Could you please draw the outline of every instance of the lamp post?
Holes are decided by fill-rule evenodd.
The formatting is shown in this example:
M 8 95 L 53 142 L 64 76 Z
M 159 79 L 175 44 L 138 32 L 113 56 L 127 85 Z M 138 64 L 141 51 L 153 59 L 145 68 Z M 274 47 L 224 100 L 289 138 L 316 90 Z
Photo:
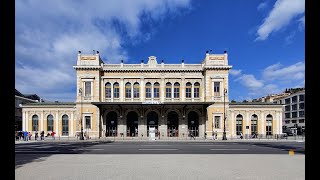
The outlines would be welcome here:
M 80 125 L 81 129 L 80 136 L 80 140 L 84 140 L 83 131 L 82 115 L 82 88 L 79 89 L 80 99 Z
M 226 133 L 226 128 L 225 124 L 226 118 L 225 103 L 225 97 L 227 93 L 227 89 L 224 89 L 224 124 L 223 135 L 222 140 L 227 140 Z

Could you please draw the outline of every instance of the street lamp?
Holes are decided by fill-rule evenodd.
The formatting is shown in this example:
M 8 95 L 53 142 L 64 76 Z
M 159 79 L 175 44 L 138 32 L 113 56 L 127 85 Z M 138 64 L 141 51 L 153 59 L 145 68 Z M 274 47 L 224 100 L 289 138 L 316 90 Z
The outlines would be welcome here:
M 79 88 L 80 100 L 80 125 L 81 129 L 80 136 L 80 140 L 84 140 L 83 131 L 83 127 L 82 123 L 83 125 L 82 120 L 82 88 Z
M 227 93 L 227 89 L 224 89 L 224 127 L 222 140 L 227 140 L 226 133 L 226 128 L 225 124 L 226 118 L 225 103 L 225 97 Z

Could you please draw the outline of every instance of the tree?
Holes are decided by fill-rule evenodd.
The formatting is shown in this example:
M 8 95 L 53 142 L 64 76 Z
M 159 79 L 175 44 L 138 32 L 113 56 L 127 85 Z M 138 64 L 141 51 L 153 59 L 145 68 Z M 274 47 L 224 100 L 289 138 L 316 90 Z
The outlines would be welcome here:
M 235 103 L 236 102 L 233 98 L 233 100 L 231 100 L 231 103 Z
M 249 102 L 247 100 L 243 100 L 243 102 Z

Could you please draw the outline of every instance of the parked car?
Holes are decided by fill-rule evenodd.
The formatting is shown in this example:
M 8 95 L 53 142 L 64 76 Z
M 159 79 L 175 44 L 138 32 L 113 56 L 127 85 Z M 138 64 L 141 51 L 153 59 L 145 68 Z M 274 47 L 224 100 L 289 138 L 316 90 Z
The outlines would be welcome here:
M 287 134 L 287 136 L 293 136 L 294 135 L 291 130 L 283 130 L 283 133 Z

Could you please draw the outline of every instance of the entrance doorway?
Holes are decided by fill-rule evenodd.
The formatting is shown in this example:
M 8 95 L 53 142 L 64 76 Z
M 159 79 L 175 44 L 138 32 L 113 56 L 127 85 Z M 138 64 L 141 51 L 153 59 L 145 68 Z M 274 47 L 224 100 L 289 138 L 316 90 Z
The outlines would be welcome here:
M 106 117 L 106 130 L 105 135 L 106 137 L 113 136 L 117 136 L 117 113 L 113 111 L 111 112 L 109 112 Z
M 188 136 L 191 137 L 199 137 L 199 117 L 197 113 L 193 111 L 191 111 L 190 113 L 189 111 L 188 118 Z
M 136 112 L 132 111 L 127 114 L 127 137 L 134 137 L 138 136 L 138 114 Z
M 168 113 L 167 120 L 167 134 L 168 132 L 167 136 L 170 137 L 178 137 L 179 135 L 179 115 L 174 111 L 172 111 Z
M 155 136 L 158 136 L 158 114 L 156 112 L 152 111 L 148 113 L 147 118 L 147 135 L 149 138 L 149 129 L 154 127 L 155 129 Z

